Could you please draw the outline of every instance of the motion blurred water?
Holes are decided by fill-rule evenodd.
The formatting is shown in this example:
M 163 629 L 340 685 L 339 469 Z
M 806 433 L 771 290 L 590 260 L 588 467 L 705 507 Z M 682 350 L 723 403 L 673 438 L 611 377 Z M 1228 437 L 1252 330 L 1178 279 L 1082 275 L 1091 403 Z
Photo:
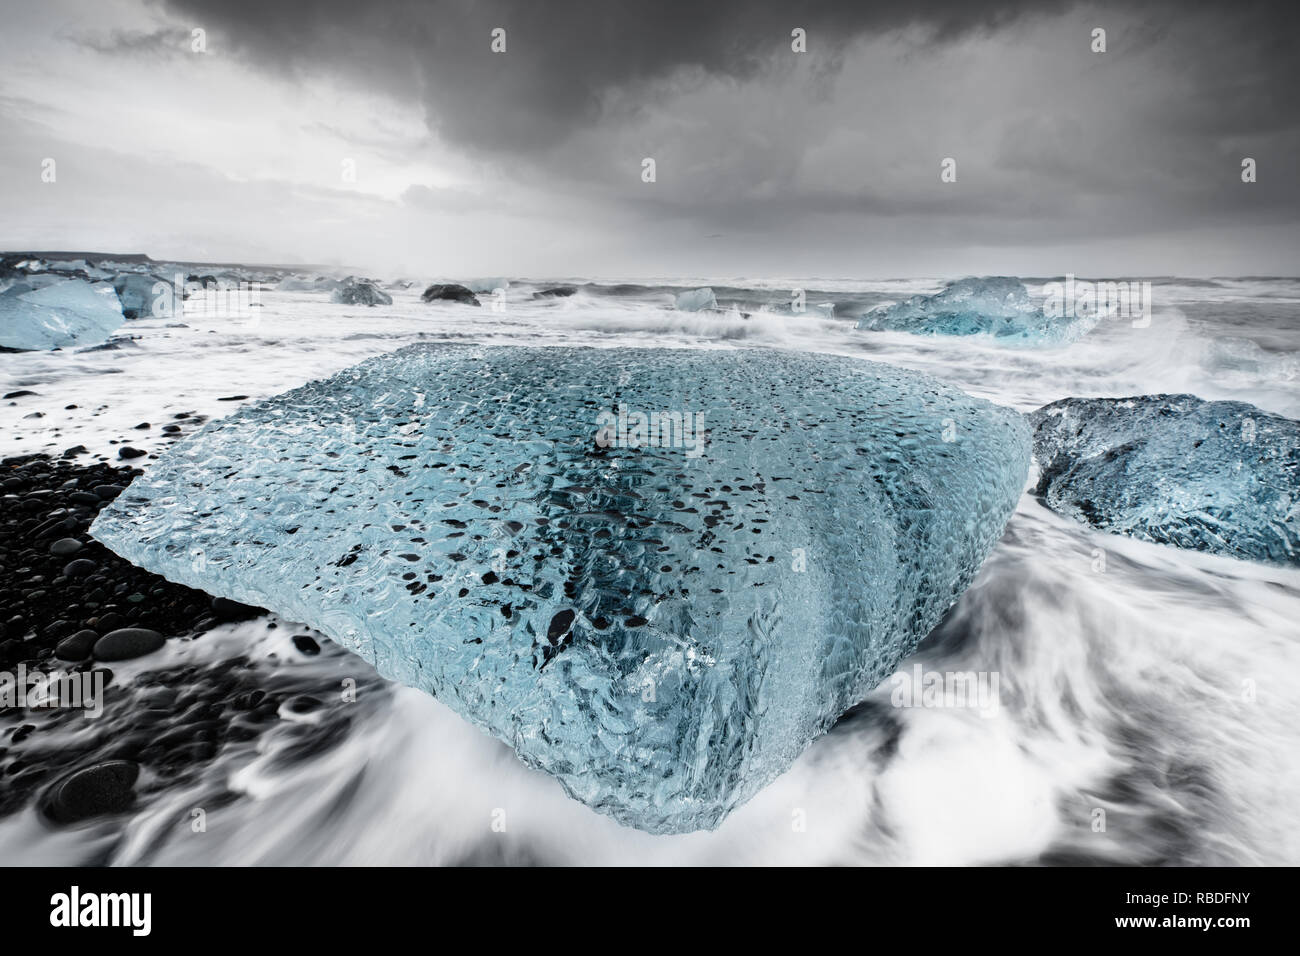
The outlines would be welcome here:
M 10 863 L 1300 863 L 1300 573 L 1101 535 L 1047 511 L 1025 495 L 1001 542 L 971 588 L 903 669 L 997 675 L 997 707 L 896 706 L 897 682 L 886 682 L 812 746 L 792 768 L 713 832 L 654 837 L 619 825 L 566 798 L 556 782 L 519 764 L 511 750 L 458 719 L 432 697 L 380 681 L 362 662 L 322 640 L 323 653 L 310 659 L 294 653 L 289 637 L 303 628 L 271 618 L 225 626 L 192 643 L 169 642 L 164 651 L 114 670 L 123 703 L 102 718 L 129 727 L 133 675 L 169 664 L 216 662 L 239 653 L 298 688 L 316 688 L 323 710 L 282 720 L 257 740 L 228 745 L 195 782 L 161 792 L 127 816 L 54 829 L 31 808 L 0 820 L 0 861 Z M 977 339 L 853 331 L 853 323 L 866 310 L 919 292 L 935 292 L 940 281 L 749 281 L 740 279 L 600 284 L 574 280 L 513 283 L 495 309 L 418 302 L 419 288 L 391 290 L 395 303 L 379 309 L 330 304 L 325 293 L 267 291 L 249 316 L 129 321 L 108 349 L 5 355 L 0 370 L 4 390 L 31 389 L 39 394 L 0 406 L 0 455 L 58 451 L 83 443 L 95 454 L 116 455 L 111 441 L 161 450 L 133 428 L 175 414 L 225 415 L 238 403 L 276 393 L 415 340 L 725 349 L 743 345 L 852 355 L 918 369 L 1021 412 L 1066 397 L 1189 392 L 1208 399 L 1233 398 L 1300 419 L 1300 281 L 1290 279 L 1153 280 L 1154 316 L 1148 327 L 1110 318 L 1064 349 L 1015 350 Z M 711 285 L 722 309 L 701 314 L 671 310 L 672 295 L 685 289 Z M 580 290 L 568 298 L 534 300 L 531 293 L 563 281 Z M 792 289 L 805 288 L 810 312 L 791 313 Z M 344 677 L 359 683 L 356 703 L 339 700 Z M 810 313 L 817 303 L 835 303 L 835 318 Z M 194 832 L 194 808 L 205 809 L 206 832 Z M 51 733 L 84 733 L 77 720 Z

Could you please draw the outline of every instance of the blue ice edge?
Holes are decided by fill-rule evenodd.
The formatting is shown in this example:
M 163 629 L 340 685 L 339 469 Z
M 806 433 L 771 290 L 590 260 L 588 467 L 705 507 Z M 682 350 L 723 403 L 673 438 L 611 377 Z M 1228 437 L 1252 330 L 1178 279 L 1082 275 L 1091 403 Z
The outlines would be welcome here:
M 178 582 L 272 610 L 317 628 L 397 681 L 421 689 L 512 746 L 525 763 L 555 776 L 571 796 L 627 825 L 662 834 L 709 828 L 788 768 L 807 745 L 896 668 L 965 589 L 1004 529 L 1026 482 L 1031 436 L 1024 417 L 914 372 L 860 360 L 792 352 L 493 347 L 420 344 L 378 357 L 216 421 L 177 445 L 98 516 L 91 534 L 130 561 Z M 652 437 L 643 426 L 653 413 L 661 427 Z
M 1165 545 L 1300 568 L 1300 423 L 1239 401 L 1206 401 L 1188 394 L 1162 394 L 1121 398 L 1066 398 L 1042 407 L 1030 415 L 1040 476 L 1035 492 L 1049 508 L 1098 529 Z

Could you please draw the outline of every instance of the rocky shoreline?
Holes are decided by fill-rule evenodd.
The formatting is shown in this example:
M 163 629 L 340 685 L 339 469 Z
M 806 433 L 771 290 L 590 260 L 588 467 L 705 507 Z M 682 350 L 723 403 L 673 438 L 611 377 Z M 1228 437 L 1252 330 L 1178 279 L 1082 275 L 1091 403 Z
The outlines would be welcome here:
M 257 618 L 267 612 L 166 581 L 125 561 L 88 536 L 88 528 L 99 511 L 141 472 L 107 463 L 81 465 L 68 458 L 32 455 L 0 460 L 0 671 L 12 692 L 17 676 L 91 675 L 103 689 L 102 712 L 87 722 L 82 708 L 16 705 L 0 695 L 0 818 L 35 805 L 47 826 L 65 826 L 128 811 L 158 792 L 195 780 L 225 746 L 255 739 L 284 716 L 321 711 L 321 719 L 298 727 L 303 739 L 293 747 L 296 757 L 308 757 L 340 739 L 350 721 L 343 707 L 325 708 L 318 676 L 262 666 L 245 655 L 178 666 L 170 660 L 158 669 L 135 673 L 129 682 L 114 681 L 113 667 L 158 653 L 167 643 L 197 639 L 220 625 Z M 294 653 L 310 657 L 323 653 L 320 643 L 309 633 L 293 636 Z M 235 796 L 209 798 L 209 807 Z

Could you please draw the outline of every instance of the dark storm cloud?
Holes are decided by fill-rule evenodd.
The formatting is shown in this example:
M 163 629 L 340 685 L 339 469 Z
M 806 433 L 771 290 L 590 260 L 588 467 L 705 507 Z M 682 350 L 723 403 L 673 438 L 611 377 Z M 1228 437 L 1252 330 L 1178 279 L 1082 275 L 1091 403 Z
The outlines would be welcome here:
M 646 2 L 502 0 L 364 3 L 353 0 L 302 0 L 269 4 L 261 0 L 168 0 L 167 6 L 186 21 L 220 33 L 230 45 L 256 62 L 276 69 L 306 69 L 345 73 L 358 83 L 422 99 L 432 122 L 448 140 L 488 150 L 521 150 L 552 145 L 575 129 L 598 121 L 604 109 L 603 94 L 612 89 L 640 90 L 683 69 L 744 80 L 755 77 L 780 54 L 788 53 L 794 26 L 808 31 L 810 54 L 832 71 L 845 45 L 864 34 L 917 26 L 939 44 L 975 30 L 996 30 L 1027 14 L 1043 14 L 1069 5 L 1059 0 L 923 3 L 912 1 L 755 3 L 751 0 L 650 0 Z M 498 57 L 489 50 L 490 31 L 498 26 L 507 30 L 507 55 Z
M 265 67 L 345 73 L 358 83 L 424 101 L 432 125 L 451 141 L 490 150 L 522 150 L 554 144 L 574 129 L 598 121 L 604 108 L 603 94 L 612 89 L 640 89 L 686 68 L 742 80 L 752 78 L 788 49 L 792 27 L 807 29 L 811 54 L 833 71 L 847 43 L 866 35 L 916 26 L 932 44 L 943 44 L 974 31 L 1000 31 L 1022 18 L 1047 16 L 1074 5 L 1066 0 L 1027 0 L 924 2 L 913 0 L 757 3 L 752 0 L 572 0 L 546 3 L 535 0 L 397 0 L 370 4 L 353 0 L 165 0 L 168 7 L 197 26 L 219 31 L 233 47 Z M 1237 121 L 1243 128 L 1262 129 L 1294 121 L 1298 57 L 1293 56 L 1293 30 L 1298 18 L 1295 0 L 1204 4 L 1183 1 L 1145 6 L 1154 23 L 1209 14 L 1202 46 L 1188 50 L 1184 70 L 1196 78 L 1190 92 L 1211 102 L 1235 100 Z M 489 52 L 489 32 L 498 26 L 507 29 L 508 54 L 502 58 Z M 1158 45 L 1163 28 L 1151 26 L 1148 40 Z M 1196 109 L 1185 109 L 1187 123 L 1196 123 Z

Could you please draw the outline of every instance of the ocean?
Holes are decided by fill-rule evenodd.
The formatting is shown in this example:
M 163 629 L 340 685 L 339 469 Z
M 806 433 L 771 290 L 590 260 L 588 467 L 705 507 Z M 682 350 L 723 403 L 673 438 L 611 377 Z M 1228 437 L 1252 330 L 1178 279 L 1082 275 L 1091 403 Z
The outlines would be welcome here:
M 428 695 L 366 676 L 345 718 L 306 704 L 254 738 L 227 743 L 195 772 L 156 781 L 128 813 L 67 828 L 51 828 L 32 804 L 0 819 L 0 860 L 13 864 L 998 864 L 1297 864 L 1300 854 L 1300 572 L 1105 535 L 1047 510 L 1032 496 L 1033 474 L 1001 541 L 969 589 L 900 673 L 995 677 L 994 697 L 976 708 L 944 696 L 898 705 L 901 682 L 887 681 L 809 747 L 794 767 L 710 832 L 658 837 L 622 826 L 567 797 L 557 782 L 522 765 L 508 746 L 478 731 Z M 0 404 L 0 455 L 57 454 L 73 445 L 114 460 L 123 444 L 161 452 L 163 423 L 211 418 L 415 341 L 586 347 L 619 348 L 786 349 L 870 359 L 916 370 L 1023 413 L 1060 398 L 1178 393 L 1248 402 L 1291 419 L 1300 417 L 1300 280 L 1275 278 L 1151 279 L 1151 321 L 1109 318 L 1064 348 L 1014 348 L 975 336 L 934 336 L 855 330 L 856 318 L 873 307 L 941 288 L 941 279 L 570 279 L 511 280 L 502 297 L 485 292 L 483 308 L 419 301 L 425 282 L 387 286 L 393 306 L 337 306 L 322 292 L 262 290 L 236 314 L 203 312 L 128 321 L 106 346 L 3 355 L 0 391 L 37 393 Z M 356 660 L 320 637 L 321 653 L 301 655 L 292 638 L 311 632 L 274 616 L 223 624 L 193 642 L 172 641 L 151 656 L 113 666 L 114 682 L 144 707 L 153 692 L 138 676 L 165 667 L 196 673 L 239 655 L 298 695 L 336 694 L 341 673 L 357 673 Z M 92 721 L 78 717 L 41 730 L 43 749 L 131 731 L 133 707 L 121 706 Z M 715 290 L 718 311 L 676 312 L 673 295 L 705 285 Z M 535 291 L 573 285 L 573 295 L 534 299 Z M 187 700 L 184 683 L 172 688 L 171 706 Z M 1039 295 L 1047 279 L 1024 281 Z M 807 310 L 791 310 L 798 289 Z

